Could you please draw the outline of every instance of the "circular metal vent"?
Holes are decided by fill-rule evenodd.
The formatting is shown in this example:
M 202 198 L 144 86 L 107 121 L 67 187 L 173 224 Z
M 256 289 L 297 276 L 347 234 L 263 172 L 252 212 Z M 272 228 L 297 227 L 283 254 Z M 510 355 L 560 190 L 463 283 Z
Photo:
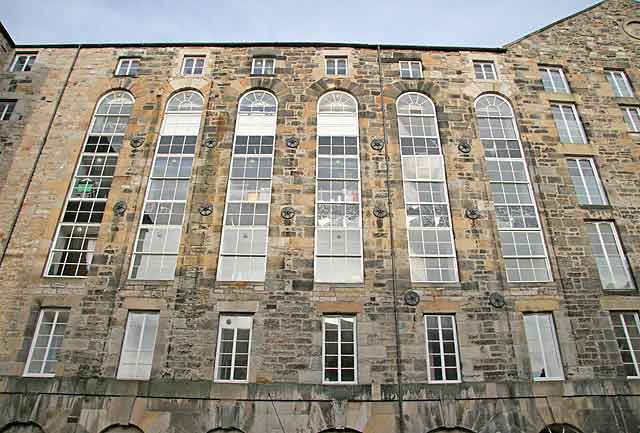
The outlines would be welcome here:
M 382 150 L 384 147 L 384 140 L 377 138 L 376 138 L 372 140 L 370 144 L 371 148 L 378 151 Z
M 405 292 L 404 297 L 405 303 L 410 306 L 417 306 L 420 301 L 420 297 L 418 293 L 413 290 L 409 290 Z
M 207 203 L 202 205 L 199 207 L 199 213 L 203 216 L 208 216 L 212 215 L 213 211 L 213 206 L 211 203 Z
M 281 211 L 281 215 L 283 219 L 288 220 L 294 218 L 295 214 L 295 209 L 291 207 L 283 207 Z
M 286 144 L 288 148 L 297 148 L 299 144 L 299 142 L 298 138 L 294 137 L 288 137 L 286 140 Z
M 477 209 L 467 209 L 465 212 L 465 216 L 470 219 L 472 220 L 476 220 L 480 218 L 481 216 L 481 214 L 479 210 Z
M 496 292 L 490 294 L 489 300 L 491 305 L 496 308 L 500 308 L 504 307 L 505 303 L 505 299 L 504 299 L 503 295 L 500 294 Z

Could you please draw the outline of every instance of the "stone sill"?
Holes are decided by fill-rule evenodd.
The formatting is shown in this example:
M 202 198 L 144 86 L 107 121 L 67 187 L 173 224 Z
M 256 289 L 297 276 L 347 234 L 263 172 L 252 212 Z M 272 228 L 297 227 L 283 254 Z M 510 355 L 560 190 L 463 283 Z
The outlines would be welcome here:
M 613 210 L 613 208 L 610 204 L 608 205 L 602 205 L 584 204 L 580 204 L 579 206 L 584 209 L 587 210 Z
M 577 144 L 567 143 L 559 143 L 557 147 L 557 151 L 561 154 L 565 156 L 594 156 L 598 153 L 595 148 L 592 144 L 586 143 Z
M 33 378 L 14 376 L 0 376 L 0 394 L 63 394 L 67 395 L 180 399 L 286 401 L 332 401 L 337 400 L 360 401 L 397 401 L 398 386 L 392 383 L 386 384 L 334 385 L 286 383 L 262 384 L 225 384 L 202 380 L 171 380 L 163 379 L 147 381 L 118 380 L 113 378 L 81 378 L 77 377 Z M 583 379 L 548 382 L 521 381 L 501 382 L 467 382 L 452 384 L 407 383 L 403 384 L 403 399 L 411 401 L 426 401 L 455 400 L 471 398 L 526 398 L 550 396 L 570 397 L 577 396 L 611 396 L 616 395 L 637 396 L 640 392 L 640 382 L 628 379 L 588 380 Z M 374 392 L 381 397 L 373 398 Z

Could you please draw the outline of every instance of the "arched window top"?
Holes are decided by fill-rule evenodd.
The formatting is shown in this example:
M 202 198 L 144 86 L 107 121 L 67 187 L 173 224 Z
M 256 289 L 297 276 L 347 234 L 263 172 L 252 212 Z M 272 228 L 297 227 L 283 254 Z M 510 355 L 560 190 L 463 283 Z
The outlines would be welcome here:
M 345 92 L 339 91 L 334 91 L 327 93 L 320 98 L 318 102 L 318 113 L 350 113 L 357 114 L 357 101 L 353 96 Z
M 578 430 L 567 424 L 553 424 L 545 427 L 540 433 L 580 433 Z
M 184 91 L 174 95 L 167 104 L 166 112 L 197 112 L 202 111 L 204 102 L 203 97 L 198 92 L 192 91 Z
M 475 106 L 477 115 L 481 117 L 494 117 L 513 118 L 513 112 L 509 103 L 503 98 L 499 96 L 490 94 L 481 96 L 476 100 Z
M 102 115 L 126 115 L 130 114 L 134 100 L 133 96 L 129 93 L 125 91 L 113 91 L 104 96 L 99 103 L 95 114 Z
M 435 111 L 433 103 L 429 98 L 422 94 L 416 93 L 407 93 L 400 96 L 396 101 L 398 115 L 406 115 L 429 116 L 435 115 Z
M 272 114 L 277 112 L 277 100 L 271 93 L 260 90 L 252 91 L 242 96 L 239 105 L 239 113 L 259 113 Z

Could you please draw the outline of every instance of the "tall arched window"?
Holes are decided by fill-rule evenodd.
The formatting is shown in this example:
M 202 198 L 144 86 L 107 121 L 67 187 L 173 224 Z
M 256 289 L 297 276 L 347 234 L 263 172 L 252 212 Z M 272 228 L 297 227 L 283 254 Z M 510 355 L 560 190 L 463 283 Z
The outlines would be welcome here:
M 396 103 L 401 154 L 410 264 L 412 282 L 452 282 L 458 280 L 458 276 L 449 205 L 445 171 L 434 104 L 430 99 L 420 93 L 406 93 L 399 97 Z
M 85 277 L 88 273 L 94 253 L 98 232 L 103 216 L 120 150 L 127 127 L 134 99 L 127 91 L 114 91 L 104 96 L 99 102 L 95 111 L 72 182 L 49 256 L 46 272 L 46 276 Z
M 266 272 L 266 263 L 271 186 L 277 116 L 277 100 L 272 94 L 265 91 L 257 90 L 246 94 L 240 99 L 237 119 L 227 194 L 217 279 L 223 281 L 264 281 Z
M 130 275 L 131 279 L 160 280 L 170 280 L 174 277 L 188 192 L 196 146 L 197 137 L 199 132 L 204 101 L 201 95 L 194 91 L 184 91 L 174 95 L 167 104 L 147 188 L 144 206 L 135 243 Z
M 487 94 L 478 98 L 475 104 L 479 133 L 484 149 L 493 201 L 495 206 L 503 256 L 509 281 L 522 282 L 549 281 L 551 277 L 550 268 L 537 209 L 512 108 L 508 102 L 500 96 Z
M 359 154 L 359 137 L 357 102 L 353 96 L 341 91 L 332 91 L 322 96 L 318 102 L 317 128 L 316 203 L 315 263 L 315 281 L 322 282 L 354 283 L 363 281 L 360 167 Z

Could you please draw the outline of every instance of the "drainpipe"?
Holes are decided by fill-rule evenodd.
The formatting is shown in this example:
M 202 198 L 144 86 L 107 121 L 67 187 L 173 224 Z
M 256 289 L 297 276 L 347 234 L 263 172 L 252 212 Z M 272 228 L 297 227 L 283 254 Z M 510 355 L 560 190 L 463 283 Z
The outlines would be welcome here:
M 386 126 L 386 112 L 384 100 L 384 90 L 383 71 L 381 61 L 381 49 L 378 43 L 377 50 L 377 58 L 379 73 L 380 96 L 381 100 L 380 104 L 382 116 L 385 158 L 385 164 L 387 196 L 387 203 L 389 219 L 391 254 L 392 276 L 392 290 L 394 319 L 396 358 L 397 388 L 398 399 L 399 431 L 401 433 L 405 431 L 404 424 L 403 401 L 403 388 L 401 358 L 400 331 L 397 290 L 396 260 L 395 247 L 392 203 L 391 192 L 391 179 L 389 163 L 388 140 L 388 136 Z
M 0 256 L 0 267 L 4 260 L 8 246 L 13 234 L 20 214 L 24 205 L 25 200 L 37 168 L 51 129 L 54 121 L 64 93 L 68 84 L 71 74 L 76 64 L 82 44 L 78 44 L 72 63 L 68 71 L 57 99 L 54 105 L 54 109 L 47 126 L 40 146 L 38 150 L 30 173 L 27 179 L 27 182 L 21 196 L 17 210 L 12 220 L 2 252 Z

